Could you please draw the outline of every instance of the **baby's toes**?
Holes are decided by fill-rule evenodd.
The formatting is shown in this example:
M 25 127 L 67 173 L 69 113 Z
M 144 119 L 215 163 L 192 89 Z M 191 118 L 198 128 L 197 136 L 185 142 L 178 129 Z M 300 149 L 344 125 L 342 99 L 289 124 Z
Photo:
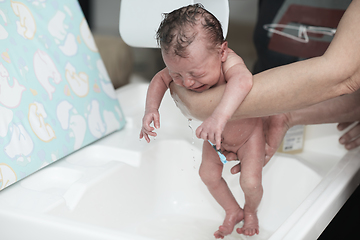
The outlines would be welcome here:
M 245 235 L 251 236 L 255 235 L 256 231 L 257 233 L 256 229 L 246 229 L 245 231 Z
M 214 234 L 215 238 L 217 239 L 221 238 L 219 239 L 222 239 L 225 237 L 219 232 L 221 231 L 216 231 Z

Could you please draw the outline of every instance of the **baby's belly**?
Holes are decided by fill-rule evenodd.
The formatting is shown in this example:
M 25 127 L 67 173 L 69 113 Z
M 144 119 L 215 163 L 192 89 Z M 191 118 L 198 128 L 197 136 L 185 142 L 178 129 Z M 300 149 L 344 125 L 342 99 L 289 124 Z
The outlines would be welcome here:
M 248 119 L 234 120 L 227 123 L 223 132 L 222 148 L 228 151 L 230 151 L 235 153 L 239 150 L 238 149 L 242 147 L 244 143 L 248 140 L 256 126 L 261 119 L 259 118 L 250 118 Z

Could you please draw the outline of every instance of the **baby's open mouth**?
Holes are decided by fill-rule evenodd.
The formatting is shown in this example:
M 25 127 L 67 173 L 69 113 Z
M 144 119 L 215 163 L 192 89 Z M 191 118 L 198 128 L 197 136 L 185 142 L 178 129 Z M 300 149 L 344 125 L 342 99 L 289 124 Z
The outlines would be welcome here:
M 200 92 L 201 92 L 205 90 L 206 90 L 206 85 L 204 84 L 198 87 L 190 89 L 193 91 Z

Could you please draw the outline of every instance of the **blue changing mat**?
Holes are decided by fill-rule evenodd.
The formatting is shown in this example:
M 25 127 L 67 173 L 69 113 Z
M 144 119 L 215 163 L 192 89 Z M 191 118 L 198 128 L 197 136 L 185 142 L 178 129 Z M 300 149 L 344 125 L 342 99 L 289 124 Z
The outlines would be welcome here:
M 56 1 L 34 0 L 13 1 L 9 0 L 0 0 L 0 149 L 0 190 L 53 162 L 106 135 L 124 127 L 125 121 L 112 84 L 109 78 L 86 21 L 77 0 L 60 0 Z

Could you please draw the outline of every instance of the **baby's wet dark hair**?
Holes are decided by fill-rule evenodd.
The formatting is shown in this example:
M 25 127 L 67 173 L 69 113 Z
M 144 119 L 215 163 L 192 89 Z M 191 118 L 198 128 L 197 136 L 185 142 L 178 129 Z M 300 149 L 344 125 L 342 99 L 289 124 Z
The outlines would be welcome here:
M 171 49 L 175 55 L 182 57 L 186 57 L 188 53 L 187 54 L 186 48 L 194 41 L 196 36 L 198 33 L 195 27 L 197 24 L 201 24 L 202 29 L 205 31 L 212 47 L 220 45 L 225 41 L 221 25 L 217 18 L 203 7 L 201 4 L 195 4 L 180 8 L 169 13 L 163 14 L 164 18 L 160 25 L 156 35 L 156 37 L 158 44 L 166 54 Z

